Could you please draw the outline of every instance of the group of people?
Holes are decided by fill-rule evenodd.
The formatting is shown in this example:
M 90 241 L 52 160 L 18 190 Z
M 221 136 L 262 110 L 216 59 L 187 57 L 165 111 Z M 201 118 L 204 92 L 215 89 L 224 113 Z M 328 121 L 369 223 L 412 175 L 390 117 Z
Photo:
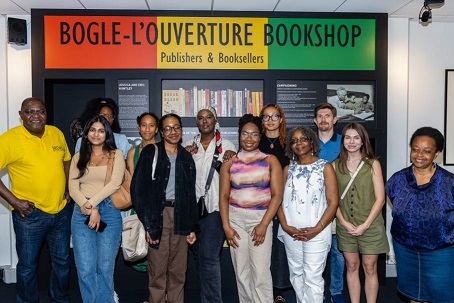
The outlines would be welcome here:
M 148 256 L 149 302 L 184 302 L 184 289 L 189 248 L 193 250 L 199 275 L 201 302 L 222 302 L 221 255 L 224 239 L 229 244 L 240 302 L 285 302 L 282 291 L 293 286 L 298 302 L 315 303 L 324 301 L 324 280 L 322 276 L 330 251 L 331 255 L 330 291 L 332 303 L 343 302 L 343 280 L 345 264 L 350 303 L 359 303 L 361 296 L 360 266 L 364 269 L 365 282 L 364 289 L 367 302 L 377 302 L 379 287 L 377 269 L 378 256 L 389 251 L 382 210 L 387 194 L 393 205 L 393 222 L 391 230 L 397 262 L 398 290 L 413 302 L 454 302 L 453 286 L 454 268 L 446 265 L 454 261 L 454 176 L 433 162 L 444 147 L 444 135 L 430 126 L 418 129 L 410 139 L 410 158 L 412 165 L 393 175 L 385 185 L 379 160 L 375 156 L 366 129 L 359 123 L 348 123 L 339 135 L 333 131 L 338 118 L 336 108 L 330 103 L 319 104 L 314 111 L 315 131 L 304 125 L 287 131 L 284 111 L 276 104 L 267 104 L 258 117 L 247 114 L 240 118 L 238 132 L 239 148 L 223 137 L 215 110 L 212 106 L 201 109 L 196 118 L 199 133 L 192 139 L 182 144 L 183 124 L 178 114 L 167 114 L 160 118 L 150 112 L 137 117 L 138 129 L 143 142 L 133 149 L 117 127 L 118 109 L 110 99 L 100 99 L 93 116 L 86 120 L 72 160 L 63 134 L 55 127 L 46 125 L 47 112 L 42 99 L 28 98 L 23 101 L 19 113 L 23 124 L 0 135 L 0 169 L 7 167 L 12 185 L 10 190 L 0 181 L 0 196 L 11 205 L 18 257 L 17 272 L 17 302 L 38 302 L 37 268 L 40 249 L 45 241 L 51 258 L 50 296 L 52 301 L 68 303 L 70 236 L 72 232 L 75 262 L 83 302 L 115 302 L 113 278 L 115 261 L 121 241 L 121 212 L 113 206 L 110 196 L 120 187 L 126 170 L 133 175 L 130 189 L 134 209 L 145 228 L 149 245 Z M 201 215 L 198 203 L 204 203 L 207 214 Z M 68 203 L 70 196 L 75 203 L 73 207 Z

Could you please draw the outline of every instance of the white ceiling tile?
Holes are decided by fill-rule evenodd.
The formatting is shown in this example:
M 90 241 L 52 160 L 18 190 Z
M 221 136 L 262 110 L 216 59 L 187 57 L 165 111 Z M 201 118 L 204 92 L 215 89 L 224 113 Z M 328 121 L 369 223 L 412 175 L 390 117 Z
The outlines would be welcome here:
M 280 11 L 285 12 L 283 11 L 310 12 L 335 12 L 336 10 L 345 0 L 320 0 L 316 1 L 312 0 L 281 0 L 277 6 L 275 11 Z
M 367 13 L 389 13 L 394 11 L 398 9 L 403 6 L 411 0 L 378 0 L 380 1 L 374 0 L 347 0 L 342 4 L 336 12 L 344 12 Z
M 151 10 L 206 10 L 211 11 L 211 0 L 164 0 L 166 1 L 160 0 L 147 0 L 148 3 Z
M 273 11 L 276 5 L 277 0 L 231 0 L 227 1 L 223 0 L 213 0 L 213 10 L 226 11 Z
M 83 7 L 78 0 L 45 0 L 41 1 L 31 0 L 14 0 L 15 3 L 19 6 L 29 11 L 32 9 L 83 9 Z M 0 1 L 4 2 L 5 0 Z
M 0 14 L 8 14 L 10 15 L 30 13 L 30 10 L 25 10 L 20 7 L 14 3 L 10 1 L 3 0 L 0 4 Z
M 146 0 L 111 0 L 107 1 L 93 0 L 80 0 L 86 9 L 121 9 L 144 10 L 148 9 L 147 3 L 146 5 Z

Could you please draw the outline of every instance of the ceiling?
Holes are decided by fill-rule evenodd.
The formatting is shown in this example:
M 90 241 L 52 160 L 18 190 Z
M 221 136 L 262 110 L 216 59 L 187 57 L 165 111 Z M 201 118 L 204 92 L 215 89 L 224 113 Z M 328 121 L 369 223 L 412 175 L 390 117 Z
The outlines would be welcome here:
M 386 13 L 391 17 L 402 17 L 417 20 L 424 1 L 420 0 L 0 0 L 0 14 L 7 15 L 19 15 L 30 14 L 31 8 L 50 9 L 120 9 L 141 10 L 193 10 L 216 11 L 253 11 L 276 12 L 341 12 Z M 454 1 L 447 1 L 444 5 L 438 8 L 433 7 L 432 14 L 432 22 L 454 22 Z

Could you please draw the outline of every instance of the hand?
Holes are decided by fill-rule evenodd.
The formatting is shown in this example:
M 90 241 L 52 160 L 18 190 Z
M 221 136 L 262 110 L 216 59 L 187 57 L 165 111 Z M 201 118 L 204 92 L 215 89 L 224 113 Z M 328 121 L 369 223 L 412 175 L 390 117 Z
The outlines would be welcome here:
M 194 244 L 197 239 L 196 234 L 193 232 L 191 232 L 186 238 L 187 243 L 190 245 Z
M 323 230 L 318 227 L 316 226 L 317 227 L 313 227 L 301 228 L 300 230 L 302 233 L 302 240 L 304 241 L 308 241 L 312 239 L 318 235 L 318 234 Z
M 98 231 L 101 219 L 99 212 L 96 208 L 93 208 L 91 211 L 90 217 L 89 221 L 88 226 L 89 229 L 93 229 L 97 232 Z
M 71 200 L 71 199 L 68 189 L 66 189 L 64 194 L 64 198 L 67 202 L 68 204 Z
M 27 215 L 32 212 L 35 206 L 33 205 L 35 204 L 27 200 L 23 200 L 17 199 L 16 202 L 15 202 L 11 204 L 15 211 L 24 219 L 26 219 L 26 215 Z
M 284 227 L 281 225 L 283 230 L 296 241 L 298 240 L 302 240 L 302 238 L 303 234 L 302 234 L 301 230 L 300 230 L 293 226 L 288 226 Z
M 368 228 L 363 224 L 362 224 L 358 226 L 353 230 L 348 232 L 350 235 L 358 237 L 363 235 Z
M 84 205 L 79 209 L 81 209 L 81 213 L 86 216 L 87 216 L 91 215 L 92 209 L 93 211 L 93 206 L 88 202 L 90 201 L 86 201 Z
M 146 238 L 148 243 L 154 245 L 155 245 L 159 244 L 159 240 L 152 240 L 150 235 L 148 231 L 147 232 L 147 236 Z
M 236 231 L 236 230 L 232 228 L 230 226 L 226 229 L 225 227 L 224 230 L 226 237 L 226 239 L 230 247 L 236 248 L 239 247 L 238 242 L 237 243 L 236 239 L 241 239 L 239 235 Z
M 185 149 L 193 155 L 195 150 L 196 150 L 196 147 L 195 142 L 194 144 L 186 146 Z
M 229 150 L 225 151 L 225 152 L 223 156 L 223 162 L 227 162 L 228 161 L 236 155 L 236 152 Z
M 254 228 L 251 234 L 252 238 L 253 243 L 254 241 L 254 246 L 256 246 L 256 247 L 262 244 L 263 244 L 264 240 L 265 240 L 267 227 L 265 224 L 261 223 Z
M 347 230 L 347 233 L 352 234 L 350 233 L 355 232 L 356 228 L 356 226 L 349 222 L 345 222 L 345 223 L 341 225 Z

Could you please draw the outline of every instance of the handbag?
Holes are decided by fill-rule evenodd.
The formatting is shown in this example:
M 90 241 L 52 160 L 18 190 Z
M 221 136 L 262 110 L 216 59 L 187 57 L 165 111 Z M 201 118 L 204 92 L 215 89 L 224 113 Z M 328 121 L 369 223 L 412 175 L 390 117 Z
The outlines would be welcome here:
M 122 249 L 124 260 L 132 262 L 140 260 L 147 256 L 148 250 L 148 243 L 146 237 L 146 233 L 145 229 L 143 225 L 138 218 L 137 213 L 132 215 L 128 216 L 123 219 L 122 238 Z
M 130 186 L 132 177 L 128 169 L 125 169 L 123 181 L 119 189 L 114 193 L 110 196 L 112 203 L 116 209 L 123 210 L 131 207 L 132 203 L 130 191 Z M 115 157 L 115 152 L 111 152 L 111 156 L 108 161 L 106 174 L 105 185 L 109 183 L 111 179 L 113 169 L 113 165 Z
M 197 203 L 198 207 L 198 211 L 199 219 L 203 219 L 204 218 L 208 215 L 208 211 L 206 207 L 205 198 L 209 190 L 212 180 L 215 171 L 218 165 L 219 152 L 216 148 L 213 157 L 212 164 L 210 168 L 209 174 L 206 182 L 204 195 L 200 197 Z
M 122 249 L 124 260 L 132 262 L 137 261 L 142 259 L 146 256 L 148 251 L 148 247 L 147 236 L 146 231 L 143 225 L 139 219 L 137 214 L 135 212 L 134 214 L 127 216 L 123 218 L 122 241 Z M 157 162 L 158 154 L 158 146 L 155 144 L 153 144 L 155 148 L 155 153 L 152 165 L 152 178 L 154 181 L 154 175 Z M 134 211 L 133 208 L 129 214 Z

